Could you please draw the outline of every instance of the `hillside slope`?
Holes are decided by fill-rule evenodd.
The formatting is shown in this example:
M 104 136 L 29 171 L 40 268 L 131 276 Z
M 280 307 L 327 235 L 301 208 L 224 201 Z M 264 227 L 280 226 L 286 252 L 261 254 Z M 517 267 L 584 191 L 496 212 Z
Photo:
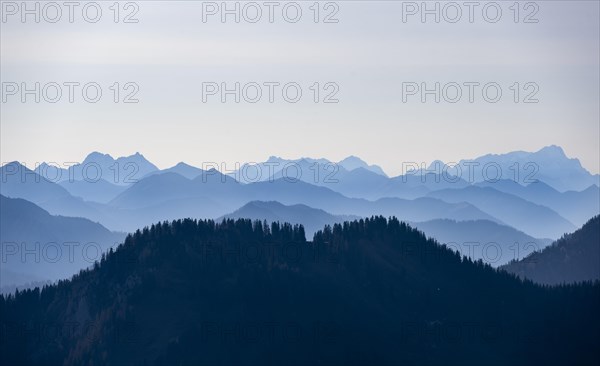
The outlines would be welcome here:
M 595 216 L 586 223 L 583 227 L 572 233 L 564 236 L 543 250 L 531 254 L 520 261 L 511 263 L 501 268 L 507 271 L 539 283 L 552 285 L 556 284 L 595 280 L 600 280 L 600 216 Z

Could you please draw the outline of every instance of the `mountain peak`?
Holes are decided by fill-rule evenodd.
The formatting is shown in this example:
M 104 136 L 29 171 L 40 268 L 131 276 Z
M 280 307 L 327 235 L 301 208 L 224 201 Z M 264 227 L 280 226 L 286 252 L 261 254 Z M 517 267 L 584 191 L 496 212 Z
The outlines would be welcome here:
M 564 151 L 561 146 L 555 145 L 550 145 L 544 147 L 537 152 L 540 153 L 545 153 L 554 155 L 563 157 L 562 156 L 566 157 L 566 155 Z
M 150 162 L 146 159 L 144 155 L 139 152 L 135 152 L 133 155 L 122 157 L 118 159 L 132 159 Z
M 354 155 L 351 155 L 340 161 L 340 163 L 345 162 L 357 162 L 363 164 L 367 164 L 363 160 L 358 157 Z
M 23 166 L 23 164 L 22 164 L 18 161 L 14 160 L 16 161 L 12 161 L 5 164 L 2 166 L 12 165 Z
M 8 169 L 9 165 L 11 168 L 9 169 L 14 169 L 22 174 L 28 174 L 36 171 L 31 169 L 24 164 L 18 161 L 12 161 L 2 165 L 1 169 Z M 6 175 L 13 175 L 11 171 L 10 173 Z M 4 175 L 2 179 L 5 179 Z
M 276 156 L 273 155 L 268 158 L 267 162 L 277 162 L 282 160 L 282 158 L 277 156 Z
M 111 158 L 113 157 L 109 154 L 105 154 L 97 151 L 94 151 L 90 153 L 86 156 L 86 159 L 92 157 L 98 157 Z
M 375 165 L 370 165 L 360 158 L 354 155 L 350 155 L 337 163 L 345 169 L 351 171 L 360 168 L 364 168 L 364 169 L 383 176 L 387 176 L 383 170 L 379 166 Z
M 180 167 L 191 168 L 192 166 L 184 162 L 179 162 L 173 167 Z

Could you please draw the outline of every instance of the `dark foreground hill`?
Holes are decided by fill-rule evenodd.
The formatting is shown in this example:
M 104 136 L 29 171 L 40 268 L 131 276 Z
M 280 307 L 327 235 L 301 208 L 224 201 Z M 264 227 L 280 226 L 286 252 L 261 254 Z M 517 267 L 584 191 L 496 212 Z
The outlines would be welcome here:
M 519 261 L 514 261 L 502 267 L 507 271 L 539 283 L 552 285 L 563 283 L 570 283 L 583 281 L 600 280 L 600 216 L 595 216 L 579 229 L 571 234 L 567 234 L 543 250 L 535 252 Z
M 347 364 L 374 365 L 552 365 L 574 365 L 597 364 L 598 352 L 600 293 L 598 285 L 585 284 L 545 288 L 463 258 L 398 220 L 378 217 L 328 227 L 316 234 L 312 243 L 305 240 L 303 227 L 275 223 L 269 227 L 246 220 L 206 221 L 184 220 L 156 225 L 128 236 L 123 244 L 92 269 L 83 271 L 72 279 L 40 290 L 28 290 L 0 300 L 1 325 L 0 362 L 4 365 L 33 364 L 100 365 L 217 365 L 336 365 Z

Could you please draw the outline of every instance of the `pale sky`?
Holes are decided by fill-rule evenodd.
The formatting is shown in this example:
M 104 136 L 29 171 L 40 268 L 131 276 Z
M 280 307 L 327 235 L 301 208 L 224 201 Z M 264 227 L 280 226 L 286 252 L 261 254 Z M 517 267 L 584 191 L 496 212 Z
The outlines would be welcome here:
M 288 158 L 323 157 L 335 161 L 354 154 L 396 176 L 404 162 L 456 161 L 489 153 L 502 153 L 514 150 L 534 151 L 549 144 L 561 145 L 570 157 L 577 157 L 592 174 L 600 172 L 599 55 L 599 6 L 597 1 L 536 1 L 537 9 L 520 4 L 517 24 L 511 2 L 498 2 L 503 12 L 496 24 L 486 21 L 478 7 L 470 24 L 466 7 L 457 23 L 420 19 L 420 12 L 402 21 L 404 3 L 388 1 L 340 1 L 320 4 L 317 24 L 312 1 L 298 3 L 303 12 L 296 24 L 285 20 L 280 10 L 287 2 L 279 2 L 270 24 L 265 6 L 258 23 L 234 22 L 232 15 L 222 24 L 219 14 L 202 16 L 207 3 L 188 1 L 137 1 L 137 9 L 120 4 L 119 23 L 114 23 L 113 1 L 101 2 L 102 15 L 97 23 L 87 23 L 78 7 L 70 24 L 66 7 L 59 22 L 48 23 L 42 14 L 39 24 L 30 16 L 25 23 L 2 1 L 0 74 L 4 89 L 0 117 L 1 162 L 18 160 L 32 165 L 41 161 L 65 162 L 80 161 L 92 150 L 119 156 L 140 152 L 162 169 L 182 161 L 199 166 L 205 161 L 230 163 L 266 160 L 271 154 Z M 218 93 L 203 102 L 202 83 L 225 83 L 232 88 L 237 81 L 241 86 L 259 83 L 263 94 L 258 103 L 234 102 L 232 96 L 223 104 Z M 456 103 L 421 101 L 420 94 L 403 99 L 403 82 L 426 83 L 427 87 L 462 84 L 462 99 Z M 50 100 L 54 95 L 53 82 L 60 84 L 63 95 L 57 103 L 34 102 L 32 94 L 23 104 L 20 89 L 14 96 L 6 92 L 9 84 L 33 88 L 35 81 L 46 87 Z M 278 88 L 270 104 L 264 82 L 297 83 L 303 92 L 299 103 L 287 103 Z M 64 82 L 99 83 L 103 97 L 96 103 L 86 102 L 77 88 L 70 104 Z M 464 82 L 495 83 L 503 90 L 499 103 L 486 102 L 477 88 L 470 104 Z M 122 89 L 127 82 L 138 84 L 137 103 L 125 104 L 121 100 L 134 88 Z M 323 98 L 336 88 L 324 86 L 329 82 L 337 84 L 336 103 L 323 103 Z M 119 104 L 114 102 L 111 85 L 120 82 Z M 523 99 L 534 90 L 538 103 L 522 103 Z M 122 23 L 123 18 L 134 10 L 137 23 Z M 319 103 L 313 102 L 314 83 L 318 81 Z M 515 83 L 519 83 L 519 104 L 513 101 Z M 329 13 L 338 23 L 322 23 Z M 522 23 L 529 13 L 538 23 Z M 54 9 L 47 8 L 46 18 L 55 17 Z M 249 7 L 247 17 L 256 16 Z

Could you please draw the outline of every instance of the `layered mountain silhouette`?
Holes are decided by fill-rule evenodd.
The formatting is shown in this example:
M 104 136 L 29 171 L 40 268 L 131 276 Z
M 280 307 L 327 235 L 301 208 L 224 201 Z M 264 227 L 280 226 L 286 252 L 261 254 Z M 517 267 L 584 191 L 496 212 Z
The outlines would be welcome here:
M 16 162 L 1 167 L 2 245 L 2 293 L 20 288 L 16 295 L 0 298 L 3 331 L 10 335 L 0 345 L 1 364 L 279 364 L 292 359 L 298 364 L 439 364 L 451 359 L 461 364 L 593 364 L 599 356 L 594 344 L 600 322 L 596 309 L 600 303 L 598 285 L 584 284 L 544 288 L 516 276 L 547 284 L 558 284 L 599 278 L 592 262 L 598 258 L 598 218 L 546 248 L 549 243 L 599 212 L 598 189 L 591 174 L 553 147 L 534 153 L 510 153 L 497 159 L 503 170 L 537 156 L 540 168 L 551 167 L 533 183 L 522 184 L 506 179 L 472 182 L 434 170 L 389 177 L 380 169 L 352 156 L 336 164 L 324 159 L 287 160 L 273 157 L 258 166 L 268 175 L 253 179 L 249 165 L 241 178 L 181 163 L 161 171 L 139 154 L 117 159 L 93 152 L 81 164 L 61 173 L 70 180 L 51 179 L 48 166 L 32 171 Z M 28 250 L 21 243 L 38 245 L 45 259 L 55 259 L 53 242 L 63 247 L 58 261 L 19 256 Z M 35 331 L 37 324 L 69 324 L 71 330 L 47 335 Z M 84 179 L 83 168 L 103 170 L 101 179 Z M 108 249 L 124 237 L 109 230 L 133 232 L 116 251 Z M 397 220 L 372 215 L 395 216 L 412 223 L 422 233 Z M 76 243 L 72 258 L 65 255 L 65 243 Z M 95 246 L 82 250 L 87 243 L 97 243 L 105 255 L 98 258 Z M 57 284 L 38 289 L 22 289 L 58 280 Z M 137 179 L 129 183 L 121 179 L 135 170 Z M 119 175 L 117 182 L 104 178 L 104 171 Z M 125 165 L 132 162 L 141 166 L 125 172 Z M 492 161 L 488 155 L 476 161 L 485 165 Z M 483 262 L 503 268 L 500 273 Z
M 208 217 L 219 217 L 235 210 L 251 201 L 276 201 L 285 205 L 303 204 L 313 208 L 324 210 L 335 215 L 352 215 L 364 217 L 377 214 L 394 215 L 413 221 L 425 221 L 438 218 L 451 218 L 459 220 L 467 220 L 486 219 L 495 221 L 499 220 L 467 203 L 449 203 L 433 198 L 420 198 L 413 200 L 407 200 L 396 198 L 386 198 L 375 201 L 347 197 L 329 189 L 300 181 L 290 182 L 284 179 L 248 184 L 237 183 L 232 178 L 212 175 L 213 181 L 203 182 L 199 177 L 191 181 L 173 173 L 166 173 L 152 176 L 144 179 L 121 194 L 110 203 L 111 206 L 129 210 L 142 210 L 147 213 L 154 212 L 161 216 L 178 214 L 182 205 L 187 212 L 195 208 L 196 214 L 191 217 L 207 217 L 206 209 L 214 213 Z M 194 200 L 203 202 L 202 207 L 195 204 L 191 207 L 187 205 Z M 225 183 L 221 183 L 223 179 L 228 179 Z M 154 221 L 162 219 L 156 216 Z M 173 206 L 168 206 L 173 203 L 178 203 Z M 203 212 L 205 216 L 198 216 Z
M 24 166 L 18 162 L 11 162 L 0 167 L 0 172 L 2 179 L 0 183 L 0 193 L 7 196 L 24 198 L 33 202 L 42 202 L 67 198 L 71 196 L 67 190 L 51 181 L 46 179 Z
M 502 192 L 490 187 L 482 187 L 471 186 L 461 189 L 452 189 L 440 190 L 429 193 L 428 196 L 440 199 L 450 203 L 468 202 L 481 210 L 490 214 L 507 224 L 536 237 L 545 238 L 557 238 L 576 229 L 573 224 L 548 207 L 535 204 L 516 196 Z
M 65 181 L 60 182 L 59 185 L 66 189 L 73 196 L 78 197 L 86 201 L 101 203 L 107 203 L 113 199 L 127 188 L 127 186 L 114 184 L 102 179 L 101 180 L 88 182 L 83 180 Z
M 394 215 L 408 221 L 419 222 L 438 219 L 465 220 L 487 220 L 514 227 L 532 237 L 556 239 L 566 232 L 570 232 L 600 211 L 598 185 L 587 185 L 585 189 L 561 192 L 540 179 L 525 186 L 510 180 L 481 181 L 470 185 L 468 176 L 450 176 L 451 171 L 411 171 L 403 175 L 390 178 L 378 167 L 351 156 L 335 164 L 326 159 L 301 159 L 293 160 L 271 157 L 267 162 L 247 166 L 227 176 L 214 169 L 205 170 L 183 163 L 160 171 L 140 154 L 115 159 L 108 154 L 92 153 L 80 164 L 62 173 L 63 177 L 83 178 L 77 171 L 101 169 L 103 174 L 98 180 L 64 180 L 57 182 L 48 171 L 53 165 L 37 168 L 41 176 L 16 162 L 3 166 L 0 193 L 6 196 L 31 201 L 54 215 L 82 217 L 98 222 L 111 230 L 131 231 L 160 220 L 171 220 L 184 217 L 217 218 L 230 213 L 252 201 L 277 201 L 284 205 L 304 205 L 336 215 L 351 215 L 363 217 L 377 214 Z M 489 155 L 475 159 L 477 164 L 489 164 L 498 156 L 498 167 L 539 158 L 539 167 L 550 165 L 545 171 L 552 182 L 557 182 L 561 171 L 572 178 L 564 178 L 564 187 L 575 178 L 587 183 L 595 178 L 581 167 L 577 159 L 568 159 L 559 147 L 549 147 L 533 153 L 517 152 L 497 156 Z M 125 183 L 121 178 L 135 171 L 135 183 Z M 115 182 L 103 178 L 106 172 L 121 177 Z M 252 175 L 252 168 L 261 173 L 259 179 Z M 127 165 L 131 171 L 120 171 Z M 558 171 L 554 165 L 567 168 Z
M 125 243 L 94 266 L 71 279 L 43 289 L 27 290 L 8 297 L 0 297 L 0 318 L 5 336 L 0 344 L 0 363 L 5 364 L 62 364 L 179 365 L 218 364 L 254 365 L 259 364 L 357 364 L 446 364 L 449 360 L 460 365 L 566 365 L 594 365 L 600 355 L 596 345 L 600 328 L 598 284 L 545 288 L 464 258 L 398 220 L 378 217 L 336 225 L 318 232 L 312 242 L 306 242 L 303 227 L 275 223 L 268 226 L 248 220 L 207 221 L 185 220 L 157 224 L 126 237 Z
M 146 175 L 147 176 L 156 174 L 169 173 L 175 173 L 180 175 L 188 179 L 192 180 L 204 174 L 210 174 L 204 170 L 190 165 L 183 162 L 181 162 L 172 167 L 161 170 L 153 171 Z
M 521 260 L 510 263 L 502 267 L 505 270 L 538 283 L 551 285 L 584 281 L 600 281 L 600 216 L 595 216 L 579 229 L 572 233 L 564 236 L 543 250 L 533 253 Z
M 0 287 L 8 286 L 21 285 L 31 281 L 54 280 L 67 278 L 99 260 L 102 253 L 123 240 L 125 234 L 111 232 L 101 225 L 86 219 L 51 215 L 46 211 L 31 202 L 21 199 L 13 199 L 0 195 L 0 240 L 2 247 L 2 261 L 0 269 Z
M 431 190 L 447 188 L 458 188 L 468 186 L 467 182 L 460 178 L 445 179 L 441 174 L 428 174 L 423 176 L 410 174 L 390 178 L 383 174 L 378 173 L 378 169 L 369 168 L 364 162 L 351 165 L 331 162 L 325 159 L 315 159 L 305 158 L 294 160 L 288 160 L 272 157 L 267 162 L 251 165 L 244 165 L 230 176 L 243 183 L 252 183 L 278 180 L 282 179 L 291 183 L 298 181 L 325 187 L 350 197 L 370 199 L 371 200 L 388 197 L 411 199 L 421 197 Z M 351 156 L 350 161 L 355 160 Z
M 0 194 L 13 198 L 21 198 L 27 200 L 36 204 L 53 214 L 58 215 L 81 217 L 85 217 L 95 221 L 111 222 L 112 220 L 101 213 L 97 208 L 85 202 L 82 198 L 74 197 L 64 188 L 58 184 L 46 179 L 24 166 L 17 162 L 12 162 L 0 167 L 0 172 L 2 179 L 0 183 Z
M 236 196 L 240 190 L 241 185 L 232 178 L 222 174 L 213 169 L 191 180 L 179 174 L 171 172 L 157 174 L 153 174 L 141 180 L 111 201 L 110 205 L 122 208 L 143 208 L 176 199 L 198 197 L 210 197 L 215 201 L 225 197 L 219 197 L 231 194 Z
M 501 180 L 496 182 L 484 182 L 476 184 L 477 186 L 488 187 L 513 195 L 534 203 L 548 207 L 560 214 L 578 227 L 583 225 L 591 217 L 600 213 L 600 189 L 597 185 L 592 185 L 581 191 L 572 191 L 560 192 L 541 181 L 538 181 L 524 186 L 512 180 Z

